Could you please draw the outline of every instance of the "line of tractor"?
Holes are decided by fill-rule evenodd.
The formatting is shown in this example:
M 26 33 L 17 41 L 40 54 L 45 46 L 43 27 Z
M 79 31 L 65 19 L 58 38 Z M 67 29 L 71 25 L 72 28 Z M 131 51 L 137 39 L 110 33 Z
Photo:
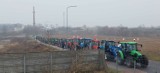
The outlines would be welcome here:
M 88 38 L 74 38 L 70 39 L 62 38 L 61 39 L 57 38 L 49 38 L 38 36 L 36 36 L 36 40 L 38 40 L 44 43 L 60 47 L 67 50 L 73 50 L 77 51 L 75 50 L 92 49 L 100 49 L 105 51 L 105 59 L 109 61 L 113 61 L 118 63 L 120 65 L 126 65 L 128 67 L 132 68 L 136 63 L 136 67 L 146 68 L 148 66 L 149 62 L 147 57 L 140 52 L 143 46 L 141 45 L 143 44 L 140 44 L 134 41 L 124 42 L 117 42 L 110 40 L 97 40 L 95 37 L 94 39 Z

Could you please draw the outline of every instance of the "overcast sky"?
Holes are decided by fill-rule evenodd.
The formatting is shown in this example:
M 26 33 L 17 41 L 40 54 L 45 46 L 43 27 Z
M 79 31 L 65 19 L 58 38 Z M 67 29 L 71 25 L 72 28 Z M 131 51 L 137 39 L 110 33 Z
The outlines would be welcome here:
M 34 5 L 36 9 L 36 23 L 47 24 L 54 24 L 52 25 L 58 24 L 58 26 L 63 26 L 63 12 L 67 11 L 66 10 L 66 7 L 72 5 L 77 5 L 78 7 L 69 9 L 69 25 L 72 26 L 80 26 L 84 25 L 91 26 L 106 26 L 104 25 L 113 26 L 117 26 L 121 25 L 131 27 L 135 27 L 140 25 L 151 26 L 160 26 L 160 0 L 0 0 L 0 23 L 17 23 L 28 24 L 32 24 L 32 9 Z

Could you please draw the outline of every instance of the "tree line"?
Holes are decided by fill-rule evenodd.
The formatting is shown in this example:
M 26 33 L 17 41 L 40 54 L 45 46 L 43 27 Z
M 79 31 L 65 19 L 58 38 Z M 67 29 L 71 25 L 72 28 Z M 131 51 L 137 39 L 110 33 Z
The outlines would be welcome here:
M 97 35 L 110 36 L 114 36 L 131 37 L 143 36 L 148 37 L 159 37 L 160 35 L 160 27 L 137 27 L 131 28 L 123 26 L 114 27 L 104 26 L 89 27 L 85 26 L 79 27 L 67 27 L 69 28 L 63 27 L 55 27 L 47 28 L 44 26 L 38 25 L 34 26 L 30 25 L 14 24 L 10 25 L 0 25 L 0 30 L 1 30 L 0 34 L 3 35 L 7 33 L 14 34 L 15 32 L 17 36 L 18 32 L 19 34 L 34 35 L 45 35 L 49 33 L 51 35 L 63 34 L 76 35 Z M 13 30 L 15 30 L 15 27 L 16 29 L 20 28 L 23 30 L 14 31 L 13 33 Z

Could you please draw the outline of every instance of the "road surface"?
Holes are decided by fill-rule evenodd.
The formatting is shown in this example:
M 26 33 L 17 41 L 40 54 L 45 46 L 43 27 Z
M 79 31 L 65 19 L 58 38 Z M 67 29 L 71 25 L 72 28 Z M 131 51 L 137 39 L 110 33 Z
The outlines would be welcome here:
M 144 69 L 140 68 L 136 68 L 134 71 L 134 68 L 128 68 L 127 66 L 123 65 L 118 65 L 114 62 L 110 62 L 108 61 L 106 62 L 108 66 L 109 67 L 115 69 L 116 71 L 118 66 L 118 70 L 123 72 L 124 73 L 160 73 L 160 62 L 155 61 L 151 61 L 150 59 L 148 67 Z

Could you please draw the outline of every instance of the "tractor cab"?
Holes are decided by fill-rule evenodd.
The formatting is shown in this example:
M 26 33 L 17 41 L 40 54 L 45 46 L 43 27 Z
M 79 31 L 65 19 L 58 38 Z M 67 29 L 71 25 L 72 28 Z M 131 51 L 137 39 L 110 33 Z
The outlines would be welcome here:
M 89 46 L 92 41 L 92 39 L 90 38 L 84 38 L 82 39 L 84 43 L 84 47 L 87 48 L 89 48 Z
M 99 47 L 99 41 L 97 40 L 92 40 L 91 44 L 91 48 L 94 49 L 98 49 Z
M 120 42 L 121 46 L 123 52 L 125 57 L 129 55 L 131 55 L 129 54 L 133 51 L 137 51 L 137 43 L 135 42 Z
M 105 41 L 105 51 L 109 51 L 114 47 L 115 47 L 116 42 L 114 41 Z
M 136 59 L 141 56 L 143 55 L 140 53 L 138 48 L 139 44 L 136 42 L 121 42 L 120 45 L 121 43 L 121 47 L 124 54 L 124 57 L 131 56 L 135 57 L 133 58 Z
M 122 50 L 128 52 L 130 52 L 134 50 L 136 51 L 140 51 L 140 48 L 142 48 L 142 45 L 137 43 L 138 42 L 120 42 Z
M 117 55 L 117 52 L 122 48 L 120 48 L 116 46 L 116 42 L 114 41 L 106 41 L 108 40 L 104 41 L 105 40 L 102 41 L 104 48 L 105 46 L 105 52 L 107 60 L 114 61 Z

